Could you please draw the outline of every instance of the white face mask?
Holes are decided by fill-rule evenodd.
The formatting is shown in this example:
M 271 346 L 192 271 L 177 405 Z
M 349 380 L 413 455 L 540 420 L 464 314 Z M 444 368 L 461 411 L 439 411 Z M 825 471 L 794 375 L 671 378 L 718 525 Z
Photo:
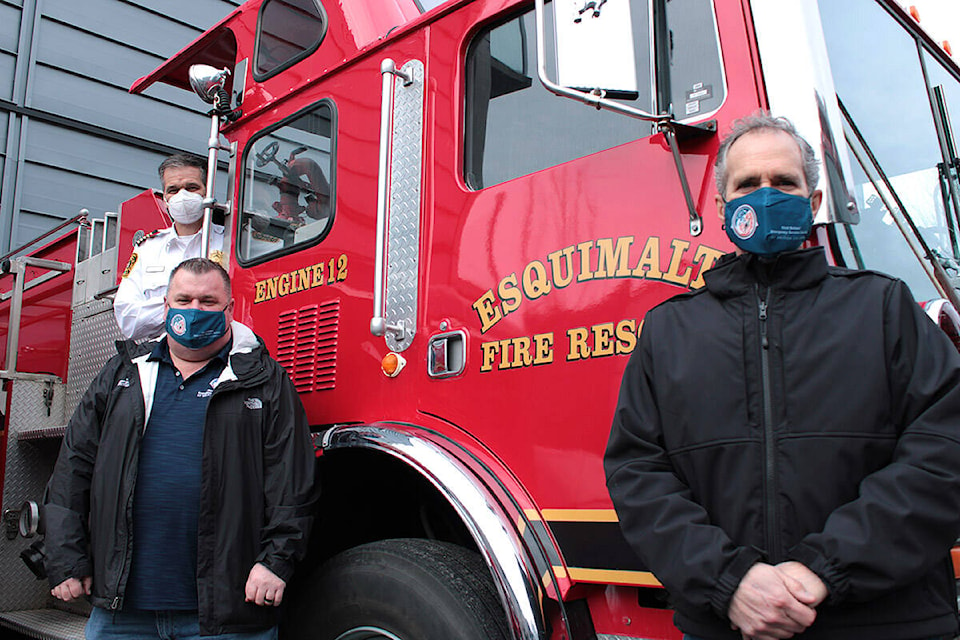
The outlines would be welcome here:
M 202 205 L 203 197 L 198 193 L 182 189 L 167 200 L 167 208 L 170 215 L 175 221 L 184 224 L 192 224 L 200 220 L 203 214 L 203 209 Z

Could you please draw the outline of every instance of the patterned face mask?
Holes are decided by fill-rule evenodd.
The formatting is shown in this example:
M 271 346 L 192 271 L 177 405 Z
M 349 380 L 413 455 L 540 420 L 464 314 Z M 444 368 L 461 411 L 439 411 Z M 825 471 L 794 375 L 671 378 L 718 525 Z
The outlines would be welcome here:
M 744 196 L 727 202 L 725 206 L 725 221 L 726 233 L 730 240 L 743 251 L 762 256 L 769 257 L 799 248 L 809 235 L 812 227 L 812 211 L 810 198 L 788 194 L 771 187 L 763 187 Z
M 213 311 L 190 308 L 184 309 L 169 308 L 165 322 L 167 334 L 184 347 L 195 350 L 210 345 L 226 333 L 226 322 L 224 310 Z

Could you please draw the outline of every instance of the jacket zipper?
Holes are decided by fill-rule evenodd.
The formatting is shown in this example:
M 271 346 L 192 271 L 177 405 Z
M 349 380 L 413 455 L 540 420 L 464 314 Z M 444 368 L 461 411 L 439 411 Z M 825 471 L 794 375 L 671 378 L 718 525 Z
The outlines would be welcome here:
M 108 608 L 114 611 L 119 610 L 124 599 L 120 594 L 120 586 L 129 569 L 132 532 L 132 511 L 135 488 L 137 479 L 136 474 L 126 500 L 124 516 L 126 535 L 120 569 L 117 579 L 114 597 Z M 139 454 L 146 425 L 146 415 L 142 415 L 143 425 L 138 431 L 137 438 L 137 471 L 139 467 Z M 133 375 L 139 376 L 138 367 L 134 366 Z
M 762 293 L 758 284 L 756 288 L 760 331 L 761 377 L 763 407 L 764 463 L 765 481 L 764 485 L 765 515 L 768 561 L 776 565 L 779 561 L 778 525 L 776 491 L 776 457 L 770 373 L 768 329 L 767 325 L 768 313 L 769 287 Z
M 124 574 L 129 570 L 129 558 L 131 545 L 132 531 L 132 510 L 136 479 L 134 479 L 134 483 L 130 490 L 126 500 L 124 517 L 126 533 L 120 571 L 118 575 L 115 590 L 115 596 L 112 601 L 109 608 L 115 611 L 120 608 L 122 601 L 120 594 L 120 586 L 124 579 Z M 138 436 L 138 450 L 141 445 L 143 434 L 142 428 Z

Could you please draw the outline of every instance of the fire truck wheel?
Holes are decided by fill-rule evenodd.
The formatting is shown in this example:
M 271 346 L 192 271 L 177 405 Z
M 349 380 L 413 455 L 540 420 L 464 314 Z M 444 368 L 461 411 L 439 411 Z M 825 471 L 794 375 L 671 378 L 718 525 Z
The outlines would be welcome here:
M 307 605 L 298 607 L 294 636 L 325 640 L 499 640 L 509 638 L 504 611 L 487 567 L 477 553 L 452 544 L 420 539 L 393 539 L 363 545 L 341 553 L 323 565 L 310 585 L 304 585 Z

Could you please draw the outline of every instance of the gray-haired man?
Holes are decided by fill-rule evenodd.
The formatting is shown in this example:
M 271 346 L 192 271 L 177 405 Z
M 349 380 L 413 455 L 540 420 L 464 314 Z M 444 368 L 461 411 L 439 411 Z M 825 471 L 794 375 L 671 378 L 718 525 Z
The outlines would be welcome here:
M 713 640 L 784 638 L 866 640 L 954 637 L 958 629 L 955 587 L 949 552 L 960 527 L 960 353 L 920 309 L 902 282 L 875 272 L 857 272 L 828 266 L 822 248 L 801 249 L 821 200 L 813 151 L 788 121 L 760 115 L 737 122 L 718 152 L 716 202 L 729 238 L 738 248 L 705 274 L 706 287 L 671 299 L 647 313 L 639 343 L 626 368 L 605 459 L 607 482 L 625 537 L 670 592 L 677 612 L 675 622 L 689 637 Z

